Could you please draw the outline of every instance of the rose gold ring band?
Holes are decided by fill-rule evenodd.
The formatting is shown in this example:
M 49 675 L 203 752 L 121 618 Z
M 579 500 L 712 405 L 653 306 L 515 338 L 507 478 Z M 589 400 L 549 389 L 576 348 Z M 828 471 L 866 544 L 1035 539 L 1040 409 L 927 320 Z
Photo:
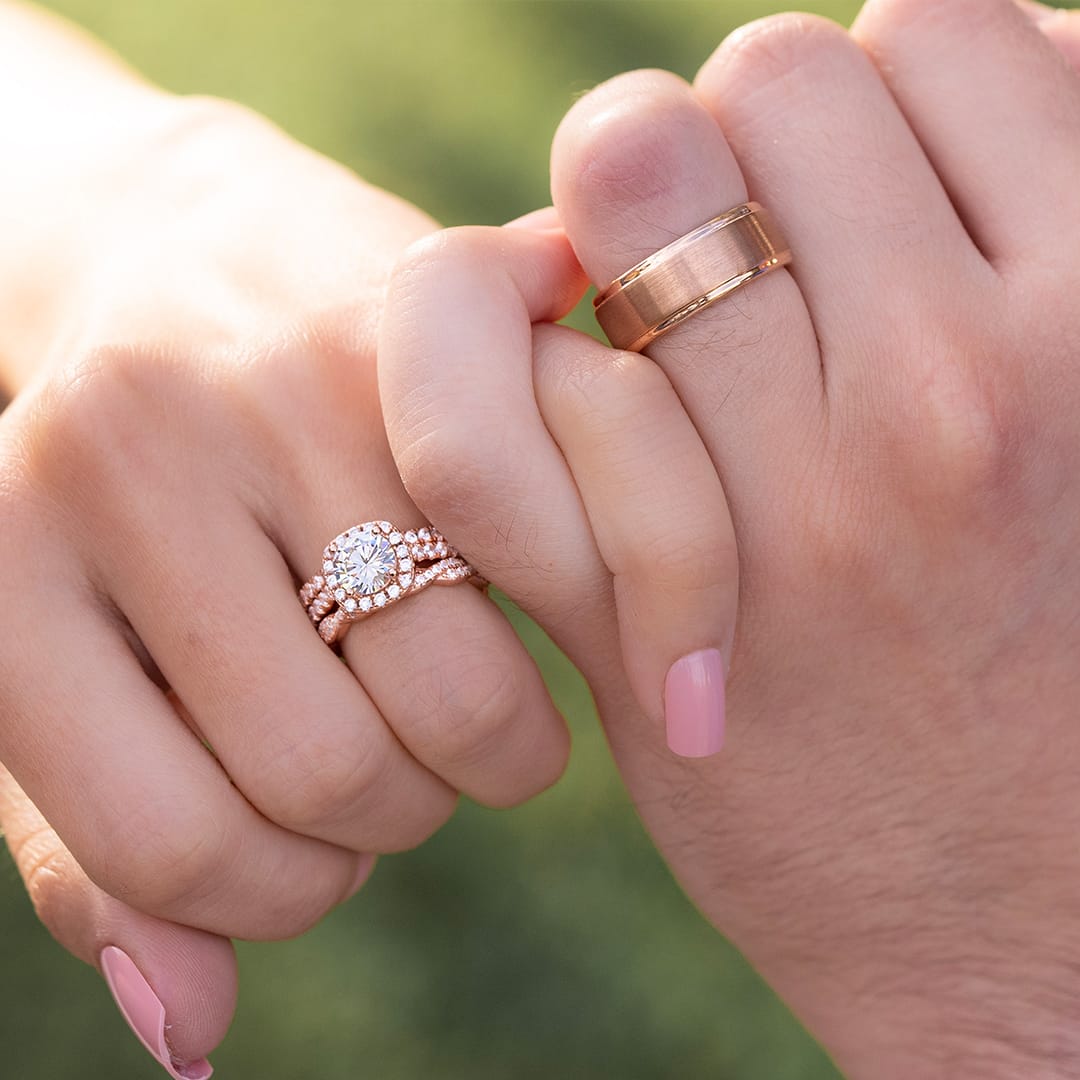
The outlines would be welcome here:
M 333 646 L 350 625 L 432 585 L 449 585 L 468 580 L 482 589 L 488 584 L 437 531 L 428 526 L 413 530 L 400 530 L 389 521 L 372 521 L 355 526 L 338 535 L 323 551 L 322 573 L 310 578 L 299 590 L 299 598 L 324 641 Z
M 639 351 L 689 317 L 730 294 L 751 281 L 791 262 L 791 253 L 765 210 L 751 201 L 709 221 L 671 243 L 628 270 L 597 295 L 594 301 L 596 317 L 613 347 L 630 351 Z

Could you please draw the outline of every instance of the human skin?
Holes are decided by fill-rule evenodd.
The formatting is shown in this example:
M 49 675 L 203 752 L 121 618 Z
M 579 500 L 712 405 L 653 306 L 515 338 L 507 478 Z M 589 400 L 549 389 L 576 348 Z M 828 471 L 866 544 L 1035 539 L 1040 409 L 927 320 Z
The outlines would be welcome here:
M 1075 778 L 1080 770 L 1080 508 L 1077 341 L 1080 330 L 1080 90 L 1077 16 L 999 0 L 870 0 L 849 34 L 822 19 L 788 15 L 753 24 L 724 42 L 690 87 L 668 73 L 636 72 L 601 86 L 576 104 L 558 131 L 552 157 L 554 203 L 575 251 L 598 287 L 708 218 L 752 197 L 771 209 L 795 251 L 795 262 L 682 324 L 639 358 L 607 350 L 566 328 L 544 325 L 545 291 L 558 283 L 566 241 L 549 216 L 534 220 L 528 245 L 512 230 L 461 230 L 421 242 L 395 274 L 380 340 L 380 385 L 392 444 L 409 492 L 479 567 L 544 624 L 589 678 L 617 761 L 645 824 L 691 898 L 742 949 L 854 1079 L 1056 1078 L 1080 1076 L 1079 805 Z M 730 569 L 704 550 L 725 516 L 670 516 L 665 538 L 647 506 L 669 507 L 680 472 L 667 468 L 651 404 L 677 392 L 720 478 L 738 549 L 737 599 L 728 691 L 728 744 L 721 755 L 690 762 L 664 746 L 663 670 L 687 649 L 724 646 Z M 639 577 L 659 550 L 657 585 L 673 596 L 654 654 L 629 671 L 654 609 L 626 603 L 627 550 L 602 543 L 620 511 L 599 497 L 626 460 L 639 469 L 645 545 L 633 565 Z M 492 392 L 466 406 L 447 379 Z M 440 307 L 438 286 L 452 271 L 456 286 Z M 494 429 L 493 400 L 512 403 Z
M 230 939 L 295 936 L 360 887 L 377 854 L 414 847 L 448 819 L 460 790 L 491 806 L 511 806 L 548 787 L 563 771 L 569 738 L 534 665 L 496 606 L 470 585 L 429 590 L 351 628 L 343 643 L 344 665 L 321 641 L 296 598 L 297 583 L 320 568 L 322 547 L 342 529 L 372 518 L 416 528 L 425 520 L 405 494 L 386 444 L 375 383 L 375 334 L 385 281 L 401 250 L 435 226 L 426 216 L 293 142 L 260 118 L 224 101 L 174 98 L 144 84 L 70 28 L 19 6 L 0 4 L 0 133 L 0 374 L 15 395 L 0 424 L 0 823 L 39 916 L 61 945 L 103 971 L 139 1037 L 172 1074 L 202 1077 L 234 1010 L 237 972 Z M 572 307 L 585 283 L 571 272 L 559 308 Z

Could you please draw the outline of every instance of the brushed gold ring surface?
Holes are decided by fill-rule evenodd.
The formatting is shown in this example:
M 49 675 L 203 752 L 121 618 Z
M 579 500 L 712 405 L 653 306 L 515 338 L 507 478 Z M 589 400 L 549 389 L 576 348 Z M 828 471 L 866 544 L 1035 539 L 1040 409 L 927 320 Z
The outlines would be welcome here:
M 714 218 L 672 242 L 618 277 L 594 298 L 595 316 L 613 347 L 638 352 L 694 314 L 759 277 L 791 262 L 791 253 L 766 211 L 758 204 L 750 201 Z

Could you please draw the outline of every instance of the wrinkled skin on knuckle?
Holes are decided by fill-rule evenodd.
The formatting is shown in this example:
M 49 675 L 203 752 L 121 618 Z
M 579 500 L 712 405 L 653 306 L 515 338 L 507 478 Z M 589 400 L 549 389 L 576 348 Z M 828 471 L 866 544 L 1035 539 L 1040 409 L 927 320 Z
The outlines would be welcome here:
M 104 838 L 79 858 L 90 879 L 110 895 L 146 913 L 174 917 L 193 913 L 219 889 L 222 873 L 228 873 L 234 840 L 221 823 L 191 804 L 180 806 L 175 798 L 157 802 L 147 801 L 143 806 L 129 805 L 123 818 L 100 832 Z
M 428 518 L 445 522 L 462 503 L 471 504 L 481 492 L 490 467 L 478 460 L 479 450 L 470 447 L 464 438 L 451 436 L 444 427 L 414 433 L 407 443 L 396 447 L 395 460 L 404 486 L 410 497 Z
M 544 352 L 544 363 L 538 374 L 545 382 L 554 396 L 577 415 L 590 415 L 606 398 L 605 389 L 625 362 L 623 356 L 630 355 L 613 350 L 602 355 L 592 350 L 549 349 Z
M 230 430 L 221 397 L 210 388 L 204 368 L 192 358 L 177 357 L 165 349 L 114 347 L 96 349 L 77 359 L 53 377 L 37 399 L 27 443 L 27 464 L 37 482 L 92 521 L 99 513 L 123 519 L 140 503 L 137 497 L 151 483 L 157 490 L 184 483 L 191 475 L 205 480 L 206 462 L 212 460 L 215 472 L 226 468 L 229 457 L 224 438 Z
M 465 226 L 445 229 L 420 238 L 411 243 L 397 261 L 391 279 L 391 287 L 396 301 L 407 309 L 420 302 L 432 285 L 447 273 L 458 269 L 464 264 L 474 267 L 485 265 L 490 258 L 489 228 L 482 226 Z
M 1039 506 L 1045 494 L 1030 451 L 1039 441 L 1037 414 L 1013 372 L 1012 356 L 984 354 L 976 336 L 961 327 L 940 324 L 932 340 L 908 342 L 899 363 L 888 355 L 867 357 L 868 367 L 877 366 L 905 390 L 897 395 L 883 384 L 879 391 L 889 395 L 890 407 L 869 424 L 858 411 L 834 416 L 823 453 L 819 454 L 794 502 L 795 535 L 801 535 L 811 573 L 853 592 L 868 609 L 878 599 L 888 608 L 908 596 L 907 607 L 919 606 L 930 584 L 941 585 L 963 570 L 956 582 L 967 581 L 972 558 L 999 558 L 1018 513 Z
M 376 384 L 376 342 L 371 310 L 364 304 L 318 312 L 288 333 L 276 336 L 257 350 L 249 364 L 240 368 L 243 390 L 275 430 L 298 427 L 305 437 L 309 427 L 335 428 L 351 417 L 354 425 L 357 410 L 375 420 L 378 412 Z
M 587 140 L 578 145 L 580 180 L 593 189 L 594 197 L 618 204 L 647 204 L 661 198 L 667 199 L 686 184 L 685 153 L 680 154 L 678 148 L 684 141 L 685 130 L 665 130 L 665 124 L 672 116 L 671 101 L 685 99 L 686 85 L 676 77 L 658 72 L 634 72 L 602 87 L 604 110 L 593 117 Z
M 230 936 L 281 939 L 298 935 L 316 924 L 336 897 L 329 901 L 324 887 L 296 888 L 293 882 L 252 882 L 251 901 L 226 909 L 226 896 L 236 896 L 241 864 L 252 865 L 250 847 L 252 837 L 237 838 L 232 828 L 187 804 L 179 814 L 175 799 L 167 805 L 145 807 L 132 813 L 110 832 L 108 844 L 81 861 L 91 879 L 110 895 L 145 913 L 197 926 L 210 922 Z M 241 854 L 245 844 L 249 846 L 246 856 Z
M 385 463 L 374 475 L 384 484 L 392 468 L 378 404 L 372 330 L 364 324 L 365 312 L 337 311 L 319 316 L 294 334 L 282 335 L 255 351 L 247 363 L 239 364 L 224 373 L 233 388 L 230 396 L 233 428 L 243 436 L 245 446 L 238 478 L 243 481 L 244 500 L 252 502 L 268 529 L 279 511 L 283 491 L 314 495 L 315 487 L 355 485 L 355 469 Z
M 667 591 L 694 594 L 724 585 L 723 572 L 716 559 L 715 533 L 690 522 L 686 527 L 673 534 L 662 528 L 643 526 L 639 532 L 634 549 L 628 552 L 621 564 L 613 568 L 616 574 L 646 585 L 660 595 Z
M 258 788 L 247 794 L 269 818 L 294 831 L 308 832 L 343 822 L 355 813 L 378 782 L 382 769 L 369 743 L 356 732 L 349 739 L 347 730 L 324 729 L 318 723 L 308 727 L 304 738 L 299 739 L 285 727 L 271 723 L 259 726 L 266 734 L 256 771 Z
M 857 49 L 844 29 L 836 23 L 817 15 L 789 12 L 769 16 L 754 21 L 738 29 L 725 40 L 705 68 L 722 65 L 728 69 L 729 77 L 745 80 L 748 92 L 752 96 L 758 88 L 775 83 L 796 83 L 806 77 L 806 69 L 828 68 L 830 63 L 840 60 Z
M 827 178 L 816 195 L 819 215 L 837 218 L 870 240 L 901 252 L 922 241 L 927 211 L 922 173 L 901 167 L 897 157 L 906 148 L 894 138 L 893 118 L 886 110 L 867 111 L 865 101 L 848 90 L 853 83 L 870 82 L 878 77 L 863 49 L 838 25 L 816 16 L 786 15 L 769 17 L 735 34 L 719 48 L 698 77 L 698 90 L 716 111 L 737 158 L 744 154 L 753 161 L 757 187 L 767 191 L 777 165 L 768 139 L 783 138 L 790 125 L 793 107 L 803 112 L 815 105 L 829 113 L 802 149 L 809 169 Z M 764 302 L 747 293 L 740 297 L 739 306 Z M 874 332 L 885 334 L 875 323 Z
M 296 737 L 294 710 L 283 705 L 281 722 L 267 718 L 257 726 L 264 734 L 254 766 L 245 772 L 241 786 L 249 799 L 266 817 L 291 831 L 312 835 L 351 828 L 373 807 L 373 799 L 387 797 L 389 761 L 379 753 L 375 743 L 348 720 L 348 709 L 340 710 L 341 723 L 331 724 L 327 721 L 333 710 L 326 706 L 320 711 L 321 723 L 306 726 L 304 739 Z M 392 830 L 378 838 L 378 851 L 387 852 L 413 849 L 437 831 L 453 813 L 455 800 L 449 791 L 441 804 L 428 792 L 422 810 L 415 805 L 396 817 Z M 394 792 L 407 800 L 407 793 Z
M 639 354 L 613 350 L 600 351 L 591 349 L 561 350 L 556 361 L 549 358 L 543 376 L 548 380 L 551 392 L 573 416 L 576 424 L 584 429 L 589 443 L 626 437 L 619 416 L 613 415 L 610 403 L 616 393 L 623 401 L 619 414 L 637 407 L 646 408 L 657 393 L 670 394 L 671 390 L 665 376 L 651 360 Z
M 516 664 L 486 652 L 477 652 L 465 657 L 456 652 L 429 667 L 418 681 L 410 729 L 410 740 L 422 758 L 446 765 L 474 764 L 486 760 L 519 716 L 526 697 L 521 676 Z
M 889 474 L 900 502 L 920 518 L 986 525 L 986 514 L 1000 513 L 1003 507 L 1029 498 L 1029 451 L 1039 440 L 1039 423 L 1034 402 L 1029 396 L 1011 344 L 1012 335 L 1004 330 L 993 339 L 1000 344 L 988 350 L 982 343 L 986 335 L 968 324 L 963 315 L 940 319 L 932 338 L 912 340 L 899 370 L 908 390 L 880 427 L 881 436 L 879 472 Z
M 560 174 L 571 177 L 576 198 L 588 205 L 611 208 L 616 217 L 626 214 L 628 223 L 633 215 L 654 224 L 658 217 L 649 210 L 656 205 L 670 206 L 684 192 L 692 204 L 696 157 L 694 149 L 709 118 L 687 109 L 691 91 L 682 79 L 663 71 L 639 71 L 619 76 L 602 85 L 575 106 L 556 138 L 555 158 L 561 159 Z M 627 269 L 642 257 L 614 232 L 598 242 L 608 249 L 609 262 Z
M 501 506 L 507 514 L 519 503 L 522 493 L 519 472 L 513 457 L 514 444 L 505 415 L 486 415 L 479 410 L 471 417 L 449 417 L 398 453 L 396 460 L 409 495 L 432 523 L 452 537 L 457 546 L 462 547 L 467 542 L 483 551 L 497 552 L 501 531 L 493 516 Z

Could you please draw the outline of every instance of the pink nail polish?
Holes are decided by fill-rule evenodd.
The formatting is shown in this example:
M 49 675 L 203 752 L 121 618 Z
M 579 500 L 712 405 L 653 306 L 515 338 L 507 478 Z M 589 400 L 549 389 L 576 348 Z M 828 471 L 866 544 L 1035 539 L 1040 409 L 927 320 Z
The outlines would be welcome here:
M 207 1080 L 214 1070 L 206 1059 L 194 1062 L 180 1062 L 173 1058 L 165 1038 L 166 1016 L 164 1006 L 142 974 L 128 955 L 116 946 L 106 946 L 100 956 L 101 969 L 121 1013 L 142 1044 L 175 1080 Z
M 668 747 L 679 756 L 696 758 L 709 756 L 719 751 L 723 745 L 725 724 L 725 675 L 721 653 L 715 649 L 707 649 L 683 657 L 670 667 L 665 683 L 665 712 Z

